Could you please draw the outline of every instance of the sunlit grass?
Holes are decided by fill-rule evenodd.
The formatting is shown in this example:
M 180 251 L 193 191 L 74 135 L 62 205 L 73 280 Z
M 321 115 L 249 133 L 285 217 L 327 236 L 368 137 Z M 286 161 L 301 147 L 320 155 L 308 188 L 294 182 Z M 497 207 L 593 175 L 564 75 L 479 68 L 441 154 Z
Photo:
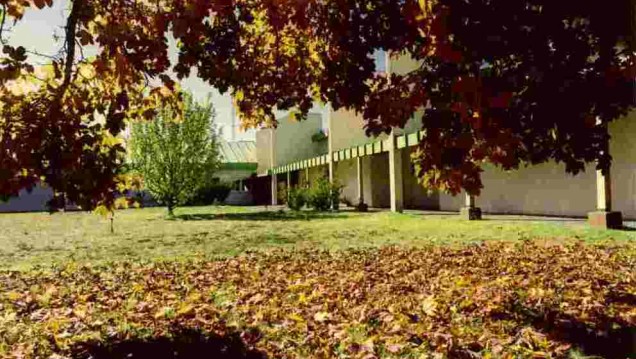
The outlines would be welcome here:
M 321 214 L 309 212 L 296 213 L 261 207 L 182 207 L 176 211 L 177 219 L 167 219 L 163 208 L 134 209 L 116 212 L 114 224 L 115 233 L 111 235 L 109 220 L 98 215 L 86 213 L 69 213 L 49 215 L 45 213 L 0 214 L 0 268 L 16 269 L 67 261 L 98 262 L 129 259 L 138 260 L 186 259 L 195 257 L 226 256 L 252 251 L 269 250 L 276 248 L 315 248 L 337 250 L 348 248 L 391 245 L 406 246 L 419 246 L 431 244 L 455 245 L 485 241 L 545 240 L 554 241 L 584 240 L 595 243 L 611 242 L 636 243 L 636 232 L 591 230 L 584 222 L 536 221 L 507 217 L 503 220 L 494 217 L 478 222 L 463 221 L 453 214 L 423 214 L 417 213 L 395 214 L 384 212 L 360 213 L 348 211 Z

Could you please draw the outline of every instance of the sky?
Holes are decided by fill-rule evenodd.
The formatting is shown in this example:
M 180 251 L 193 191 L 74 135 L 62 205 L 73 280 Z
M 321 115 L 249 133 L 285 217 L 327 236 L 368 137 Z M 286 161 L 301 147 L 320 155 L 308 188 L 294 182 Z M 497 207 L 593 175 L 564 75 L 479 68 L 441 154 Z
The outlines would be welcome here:
M 66 0 L 54 0 L 52 7 L 39 10 L 31 8 L 27 9 L 23 19 L 6 35 L 11 44 L 24 46 L 27 50 L 54 56 L 63 44 L 62 34 L 65 23 L 65 16 L 68 12 Z M 196 99 L 203 100 L 209 96 L 213 103 L 216 115 L 215 122 L 223 127 L 222 134 L 227 140 L 231 139 L 231 119 L 233 114 L 231 97 L 227 94 L 224 95 L 198 78 L 194 70 L 190 77 L 181 82 L 182 87 L 191 92 Z M 254 139 L 254 130 L 242 133 L 238 129 L 234 139 Z M 35 63 L 46 63 L 48 59 L 29 53 L 30 62 Z M 176 60 L 177 53 L 174 41 L 169 41 L 171 59 Z M 85 55 L 89 56 L 95 53 L 95 49 L 85 48 Z M 60 39 L 55 39 L 56 34 Z M 233 122 L 238 126 L 238 121 Z

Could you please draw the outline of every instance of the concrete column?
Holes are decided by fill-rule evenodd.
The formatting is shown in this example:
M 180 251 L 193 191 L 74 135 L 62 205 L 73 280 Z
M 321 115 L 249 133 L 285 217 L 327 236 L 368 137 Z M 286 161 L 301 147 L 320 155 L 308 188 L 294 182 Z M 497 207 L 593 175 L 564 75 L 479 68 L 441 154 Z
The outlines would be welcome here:
M 601 170 L 597 170 L 597 186 L 596 190 L 597 196 L 597 211 L 588 213 L 588 221 L 591 226 L 606 229 L 619 229 L 623 227 L 622 218 L 622 213 L 617 211 L 612 211 L 611 177 L 609 170 L 605 175 Z
M 292 184 L 291 183 L 291 171 L 287 171 L 286 176 L 286 200 L 288 204 L 289 202 L 289 195 Z
M 466 193 L 465 196 L 465 207 L 474 208 L 475 206 L 475 197 Z
M 332 121 L 332 108 L 330 104 L 327 104 L 327 113 L 328 135 L 328 162 L 329 180 L 332 184 L 334 180 L 334 171 L 333 150 L 333 133 L 332 128 L 333 130 Z
M 309 187 L 310 185 L 309 171 L 309 167 L 305 168 L 305 177 L 306 187 Z
M 588 221 L 591 226 L 606 229 L 619 229 L 623 227 L 622 218 L 622 212 L 612 211 L 612 198 L 611 183 L 610 168 L 604 174 L 602 170 L 597 170 L 597 186 L 596 190 L 597 198 L 597 211 L 588 213 Z M 607 125 L 603 123 L 600 117 L 597 117 L 596 122 L 596 126 L 602 126 L 606 132 L 607 130 Z M 607 144 L 607 149 L 609 149 L 609 144 Z
M 272 195 L 271 204 L 274 206 L 278 204 L 277 193 L 278 195 L 277 180 L 277 175 L 273 173 L 272 172 L 271 179 L 271 197 Z
M 358 199 L 358 203 L 364 203 L 363 181 L 363 170 L 362 157 L 358 157 L 356 158 L 357 180 L 357 187 Z
M 602 211 L 608 211 L 608 212 L 612 210 L 612 204 L 611 181 L 610 172 L 604 175 L 601 170 L 596 170 L 597 184 L 597 210 Z
M 271 184 L 272 196 L 271 200 L 273 206 L 278 204 L 277 193 L 278 195 L 277 180 L 277 175 L 273 171 L 276 164 L 275 140 L 275 129 L 271 127 L 270 132 L 270 168 L 272 171 L 272 182 Z
M 404 207 L 403 198 L 403 175 L 402 156 L 401 152 L 397 147 L 395 128 L 391 133 L 388 140 L 389 146 L 389 166 L 390 188 L 390 194 L 391 212 L 402 212 Z
M 362 157 L 356 157 L 357 179 L 357 184 L 358 202 L 356 207 L 358 211 L 366 212 L 368 208 L 367 204 L 365 204 L 364 199 L 363 171 L 363 166 Z
M 476 201 L 475 196 L 470 195 L 467 193 L 465 193 L 465 201 L 464 206 L 460 210 L 460 217 L 467 220 L 478 220 L 482 219 L 482 213 L 480 208 L 476 207 Z
M 389 149 L 389 166 L 390 188 L 390 194 L 391 212 L 403 212 L 403 177 L 402 168 L 403 170 L 401 151 L 397 148 L 396 137 L 398 130 L 394 128 L 391 132 L 388 139 Z M 388 77 L 391 73 L 391 65 L 390 54 L 387 50 L 385 53 L 385 71 Z

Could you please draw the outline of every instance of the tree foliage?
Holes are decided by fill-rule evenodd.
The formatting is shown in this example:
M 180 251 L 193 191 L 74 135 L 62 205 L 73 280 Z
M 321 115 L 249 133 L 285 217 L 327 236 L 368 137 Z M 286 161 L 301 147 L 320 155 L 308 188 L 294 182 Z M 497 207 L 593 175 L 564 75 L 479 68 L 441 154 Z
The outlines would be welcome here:
M 633 3 L 620 1 L 612 6 L 597 2 L 576 2 L 558 3 L 543 1 L 472 0 L 468 1 L 440 0 L 436 1 L 375 1 L 311 2 L 298 5 L 299 11 L 268 11 L 270 31 L 284 43 L 287 28 L 301 28 L 306 36 L 303 44 L 295 47 L 299 58 L 305 48 L 313 49 L 321 64 L 311 72 L 307 83 L 286 84 L 276 106 L 288 100 L 300 106 L 304 102 L 294 100 L 294 93 L 303 93 L 331 103 L 334 109 L 353 108 L 364 116 L 368 133 L 390 132 L 391 127 L 402 127 L 416 110 L 425 109 L 422 118 L 424 135 L 414 159 L 422 184 L 457 194 L 463 188 L 476 195 L 482 187 L 480 176 L 482 162 L 490 162 L 507 169 L 550 161 L 563 162 L 568 172 L 575 173 L 583 170 L 586 162 L 597 162 L 598 169 L 607 170 L 612 159 L 608 151 L 607 124 L 625 114 L 636 105 L 633 95 L 636 72 Z M 388 75 L 374 72 L 370 56 L 377 47 L 401 56 L 406 55 L 418 61 L 419 66 L 407 73 Z M 244 109 L 265 107 L 269 96 L 251 93 L 242 99 Z M 293 61 L 274 57 L 280 62 L 263 72 L 292 71 L 299 66 Z M 253 89 L 259 80 L 255 78 L 242 79 Z
M 144 121 L 133 124 L 130 143 L 133 168 L 143 176 L 143 186 L 154 198 L 167 207 L 171 216 L 175 207 L 183 204 L 194 196 L 200 188 L 210 181 L 211 176 L 218 166 L 218 140 L 213 125 L 214 112 L 211 103 L 200 104 L 194 100 L 191 95 L 185 95 L 184 102 L 183 115 L 177 115 L 172 107 L 166 105 L 160 109 L 156 118 L 150 121 Z
M 49 58 L 46 66 L 34 66 L 23 47 L 6 45 L 0 58 L 0 172 L 1 194 L 8 197 L 43 180 L 57 192 L 52 206 L 59 207 L 69 200 L 87 209 L 99 204 L 112 205 L 125 151 L 117 139 L 127 121 L 153 117 L 156 104 L 171 99 L 175 89 L 171 71 L 181 78 L 193 73 L 219 90 L 232 92 L 245 126 L 275 125 L 274 110 L 296 109 L 303 117 L 315 100 L 330 102 L 334 109 L 349 108 L 363 114 L 370 135 L 403 125 L 415 110 L 427 107 L 422 118 L 425 134 L 415 161 L 422 184 L 455 193 L 464 188 L 475 194 L 479 193 L 481 164 L 486 160 L 507 169 L 554 160 L 563 162 L 570 173 L 582 170 L 585 162 L 597 161 L 599 169 L 608 169 L 611 157 L 607 150 L 606 125 L 633 108 L 634 56 L 633 4 L 628 0 L 618 0 L 610 5 L 599 1 L 493 0 L 334 0 L 161 0 L 152 2 L 121 0 L 73 0 L 69 2 L 62 55 Z M 376 74 L 370 56 L 377 48 L 419 60 L 420 66 L 407 74 Z M 51 0 L 0 0 L 5 20 L 0 25 L 0 40 L 5 43 L 6 25 L 21 19 L 26 8 L 51 6 Z M 171 36 L 178 41 L 178 59 L 174 64 L 169 61 L 167 39 Z M 88 59 L 81 56 L 83 45 L 97 48 L 97 55 Z

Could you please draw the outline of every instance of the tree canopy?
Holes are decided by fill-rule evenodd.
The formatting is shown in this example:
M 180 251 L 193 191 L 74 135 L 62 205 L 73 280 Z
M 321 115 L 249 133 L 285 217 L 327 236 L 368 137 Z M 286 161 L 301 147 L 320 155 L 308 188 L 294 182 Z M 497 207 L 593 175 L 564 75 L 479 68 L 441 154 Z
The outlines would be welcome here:
M 200 103 L 195 101 L 190 94 L 186 93 L 183 100 L 183 112 L 181 121 L 174 121 L 178 116 L 170 106 L 162 106 L 153 120 L 133 124 L 129 144 L 133 170 L 139 173 L 143 179 L 143 187 L 161 204 L 167 207 L 169 215 L 172 217 L 174 208 L 184 204 L 194 196 L 197 190 L 209 183 L 214 171 L 218 169 L 219 146 L 216 132 L 213 125 L 214 111 L 210 102 Z
M 368 133 L 376 134 L 404 124 L 416 109 L 426 108 L 422 119 L 425 135 L 414 159 L 423 185 L 457 193 L 463 188 L 474 194 L 479 194 L 481 164 L 486 161 L 507 169 L 554 160 L 564 162 L 569 172 L 582 171 L 585 162 L 596 161 L 599 169 L 608 169 L 611 158 L 607 150 L 607 124 L 632 109 L 635 71 L 634 6 L 629 0 L 619 0 L 610 5 L 600 2 L 529 0 L 177 0 L 140 1 L 122 0 L 72 0 L 69 4 L 63 56 L 51 58 L 49 66 L 33 67 L 24 48 L 5 45 L 0 62 L 0 172 L 1 194 L 8 197 L 43 180 L 56 191 L 54 207 L 71 200 L 84 208 L 112 204 L 119 178 L 124 149 L 117 137 L 127 122 L 151 118 L 159 102 L 171 100 L 175 85 L 171 72 L 182 78 L 193 72 L 219 90 L 232 92 L 244 126 L 275 125 L 274 110 L 296 109 L 302 118 L 316 100 L 330 103 L 334 109 L 349 108 L 363 114 Z M 405 75 L 376 73 L 370 55 L 377 49 L 414 58 L 421 65 Z M 51 6 L 51 0 L 0 0 L 3 11 L 2 29 L 21 18 L 25 8 Z M 167 37 L 176 38 L 179 52 L 176 63 L 169 62 Z M 98 49 L 95 57 L 82 58 L 81 46 L 93 46 Z

